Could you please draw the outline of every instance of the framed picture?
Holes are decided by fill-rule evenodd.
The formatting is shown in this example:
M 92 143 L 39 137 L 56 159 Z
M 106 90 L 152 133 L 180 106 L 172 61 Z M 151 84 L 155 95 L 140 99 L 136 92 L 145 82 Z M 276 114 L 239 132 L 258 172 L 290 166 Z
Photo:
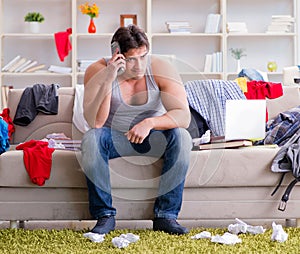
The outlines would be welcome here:
M 137 15 L 127 14 L 122 14 L 124 15 L 120 15 L 120 25 L 121 27 L 125 27 L 131 24 L 137 25 Z

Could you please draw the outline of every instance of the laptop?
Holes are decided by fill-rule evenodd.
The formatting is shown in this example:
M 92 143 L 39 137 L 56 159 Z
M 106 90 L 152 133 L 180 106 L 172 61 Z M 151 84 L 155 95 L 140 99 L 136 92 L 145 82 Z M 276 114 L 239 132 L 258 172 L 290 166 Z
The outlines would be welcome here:
M 266 100 L 258 100 L 226 100 L 225 117 L 225 140 L 242 140 L 246 139 L 251 140 L 259 140 L 265 138 L 266 120 Z

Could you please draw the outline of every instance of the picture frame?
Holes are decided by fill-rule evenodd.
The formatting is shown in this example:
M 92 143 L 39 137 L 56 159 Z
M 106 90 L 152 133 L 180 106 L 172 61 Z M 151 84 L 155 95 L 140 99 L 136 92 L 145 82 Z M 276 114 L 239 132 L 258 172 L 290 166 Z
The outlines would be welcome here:
M 121 15 L 120 16 L 120 25 L 121 27 L 125 27 L 131 24 L 137 25 L 137 15 L 133 14 L 123 14 Z

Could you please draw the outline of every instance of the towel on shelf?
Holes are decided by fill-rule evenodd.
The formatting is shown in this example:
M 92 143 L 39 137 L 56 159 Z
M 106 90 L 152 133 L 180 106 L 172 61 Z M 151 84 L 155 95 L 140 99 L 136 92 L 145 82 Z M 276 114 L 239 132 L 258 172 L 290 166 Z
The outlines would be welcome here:
M 58 32 L 54 34 L 55 41 L 56 45 L 56 50 L 57 48 L 58 55 L 61 61 L 63 62 L 65 57 L 68 56 L 69 52 L 72 48 L 72 46 L 70 42 L 69 35 L 72 34 L 72 28 L 68 28 L 66 31 L 62 32 Z

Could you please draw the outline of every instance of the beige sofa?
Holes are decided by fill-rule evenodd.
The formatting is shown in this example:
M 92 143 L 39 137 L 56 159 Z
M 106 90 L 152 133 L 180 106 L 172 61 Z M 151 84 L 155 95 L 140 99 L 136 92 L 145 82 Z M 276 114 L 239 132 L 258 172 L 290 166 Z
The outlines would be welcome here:
M 288 176 L 275 196 L 271 197 L 271 193 L 278 182 L 280 174 L 271 172 L 270 166 L 278 148 L 243 148 L 241 149 L 223 149 L 200 151 L 192 151 L 191 156 L 191 161 L 185 185 L 182 209 L 179 219 L 183 221 L 194 221 L 196 226 L 197 221 L 210 220 L 222 220 L 238 218 L 243 219 L 295 219 L 300 218 L 300 185 L 294 187 L 285 212 L 277 210 L 283 191 L 292 178 Z M 49 180 L 41 187 L 31 183 L 23 163 L 23 151 L 14 150 L 12 145 L 11 150 L 0 155 L 0 220 L 4 221 L 59 220 L 87 220 L 91 219 L 88 209 L 88 201 L 85 177 L 80 166 L 80 152 L 57 150 L 53 153 L 51 175 Z M 161 161 L 153 158 L 141 157 L 116 158 L 110 161 L 111 171 L 112 190 L 117 211 L 117 220 L 152 220 L 152 207 L 156 192 Z M 14 134 L 12 143 L 16 144 L 31 139 L 43 139 L 47 134 L 62 132 L 68 136 L 77 139 L 81 137 L 81 133 L 72 125 L 72 117 L 75 92 L 74 88 L 59 88 L 59 114 L 52 116 L 39 114 L 28 127 L 17 126 Z M 284 87 L 284 96 L 268 102 L 269 117 L 274 117 L 277 113 L 296 106 L 300 104 L 299 87 Z M 11 111 L 10 115 L 13 119 L 22 91 L 21 89 L 14 89 L 9 92 L 8 106 Z

